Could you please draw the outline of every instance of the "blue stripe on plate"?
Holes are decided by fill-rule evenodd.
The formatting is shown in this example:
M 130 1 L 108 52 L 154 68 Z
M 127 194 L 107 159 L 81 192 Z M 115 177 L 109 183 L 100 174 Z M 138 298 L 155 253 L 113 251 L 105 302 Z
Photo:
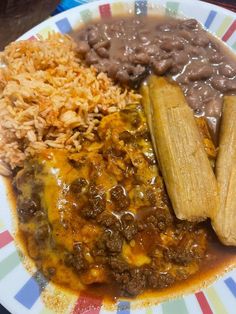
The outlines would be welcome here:
M 72 28 L 68 19 L 66 18 L 64 18 L 56 22 L 56 24 L 62 34 L 64 34 L 68 33 L 72 31 Z
M 224 281 L 227 286 L 235 298 L 236 298 L 236 284 L 232 277 L 230 277 L 224 280 Z
M 139 0 L 135 1 L 135 14 L 138 15 L 147 15 L 147 0 Z
M 24 284 L 24 285 L 18 292 L 15 296 L 15 299 L 24 306 L 29 309 L 31 309 L 34 304 L 38 299 L 41 293 L 45 288 L 46 287 L 48 282 L 46 278 L 38 271 Z
M 117 314 L 130 314 L 130 302 L 126 301 L 120 301 L 119 303 L 118 301 L 117 310 Z
M 205 25 L 204 23 L 205 28 L 209 29 L 209 28 L 213 22 L 217 14 L 217 12 L 213 10 L 211 10 L 206 20 Z

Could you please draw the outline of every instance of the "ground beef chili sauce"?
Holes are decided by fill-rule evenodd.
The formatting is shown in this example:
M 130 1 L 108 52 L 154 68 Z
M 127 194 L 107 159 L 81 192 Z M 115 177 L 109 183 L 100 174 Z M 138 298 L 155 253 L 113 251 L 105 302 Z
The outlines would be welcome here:
M 203 29 L 197 21 L 193 19 L 181 21 L 170 17 L 158 17 L 138 18 L 122 18 L 112 19 L 102 22 L 95 23 L 82 30 L 74 32 L 73 36 L 78 43 L 78 49 L 88 65 L 93 65 L 100 71 L 105 71 L 110 77 L 123 84 L 128 84 L 137 87 L 144 78 L 151 72 L 160 75 L 168 75 L 180 84 L 187 98 L 189 104 L 197 116 L 205 116 L 214 135 L 218 129 L 221 112 L 223 94 L 236 94 L 236 58 L 217 40 Z
M 31 161 L 27 161 L 24 169 L 14 182 L 17 196 L 17 206 L 20 228 L 19 234 L 26 245 L 29 254 L 35 261 L 37 266 L 49 279 L 63 287 L 77 291 L 81 288 L 80 279 L 86 283 L 88 292 L 98 295 L 115 297 L 124 296 L 133 297 L 145 292 L 157 296 L 169 295 L 205 281 L 236 263 L 236 249 L 221 245 L 208 223 L 195 224 L 176 220 L 158 171 L 144 115 L 141 106 L 136 106 L 103 118 L 94 142 L 86 144 L 82 150 L 84 157 L 80 160 L 67 158 L 60 152 L 53 153 L 47 152 Z M 197 116 L 206 116 L 216 140 L 216 128 L 220 120 L 223 95 L 236 93 L 236 59 L 227 51 L 225 47 L 204 31 L 195 20 L 178 21 L 171 18 L 151 18 L 119 18 L 97 23 L 76 31 L 71 35 L 76 39 L 79 53 L 88 65 L 93 65 L 100 71 L 104 71 L 117 82 L 137 88 L 150 72 L 170 76 L 182 86 L 189 103 Z M 65 180 L 70 180 L 71 173 L 77 173 L 77 180 L 66 181 L 61 190 L 61 202 L 66 204 L 59 225 L 52 205 L 47 201 L 53 194 L 45 196 L 45 186 L 50 185 L 53 176 L 44 177 L 44 173 L 56 173 L 55 169 L 66 172 Z M 76 230 L 86 225 L 85 234 L 89 241 L 71 244 L 75 238 Z M 87 275 L 91 267 L 90 262 L 98 265 L 93 274 L 101 270 L 101 281 L 94 281 Z M 141 265 L 126 262 L 133 260 L 129 250 L 138 256 L 142 256 Z M 105 181 L 98 183 L 97 171 L 104 175 Z M 47 164 L 48 153 L 55 160 L 55 164 Z M 114 183 L 110 186 L 110 177 L 114 178 Z M 90 153 L 97 147 L 95 155 Z M 128 245 L 124 254 L 124 243 Z

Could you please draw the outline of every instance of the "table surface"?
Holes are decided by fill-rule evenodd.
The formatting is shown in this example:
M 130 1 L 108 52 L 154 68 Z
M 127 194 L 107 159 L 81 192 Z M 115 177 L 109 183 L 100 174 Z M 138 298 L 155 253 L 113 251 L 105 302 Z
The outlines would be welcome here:
M 216 4 L 220 6 L 222 6 L 235 12 L 236 12 L 236 1 L 234 0 L 205 0 L 203 1 L 208 2 Z M 0 306 L 0 314 L 10 314 L 1 304 Z

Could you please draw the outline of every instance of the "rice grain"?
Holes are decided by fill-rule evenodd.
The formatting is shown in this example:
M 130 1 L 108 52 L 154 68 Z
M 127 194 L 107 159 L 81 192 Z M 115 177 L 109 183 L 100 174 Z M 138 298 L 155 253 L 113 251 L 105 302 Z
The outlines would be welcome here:
M 123 89 L 112 82 L 105 73 L 98 74 L 94 67 L 85 67 L 77 56 L 75 43 L 68 35 L 52 34 L 47 40 L 23 41 L 15 42 L 6 47 L 4 51 L 0 53 L 0 64 L 6 65 L 0 68 L 0 174 L 9 175 L 16 166 L 22 166 L 24 161 L 28 156 L 32 156 L 37 151 L 48 147 L 63 148 L 75 153 L 81 149 L 81 132 L 87 139 L 92 139 L 100 119 L 104 115 L 123 108 L 128 104 L 140 101 L 140 96 L 131 90 Z

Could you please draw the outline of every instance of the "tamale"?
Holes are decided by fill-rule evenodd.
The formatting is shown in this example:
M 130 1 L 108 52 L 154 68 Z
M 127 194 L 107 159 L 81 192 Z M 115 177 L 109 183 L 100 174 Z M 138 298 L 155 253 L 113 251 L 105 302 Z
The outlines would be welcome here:
M 171 202 L 176 215 L 180 219 L 185 219 L 191 221 L 200 221 L 213 216 L 218 206 L 218 191 L 216 179 L 205 151 L 201 137 L 192 112 L 186 101 L 182 91 L 178 85 L 170 82 L 166 79 L 161 77 L 151 76 L 148 80 L 147 85 L 143 85 L 141 89 L 142 96 L 142 100 L 152 138 L 158 161 Z
M 212 220 L 212 225 L 221 241 L 227 245 L 236 245 L 236 130 L 235 126 L 236 116 L 236 96 L 224 96 L 223 115 L 220 129 L 219 150 L 216 165 L 216 176 L 218 181 L 220 202 L 219 210 L 215 214 Z

